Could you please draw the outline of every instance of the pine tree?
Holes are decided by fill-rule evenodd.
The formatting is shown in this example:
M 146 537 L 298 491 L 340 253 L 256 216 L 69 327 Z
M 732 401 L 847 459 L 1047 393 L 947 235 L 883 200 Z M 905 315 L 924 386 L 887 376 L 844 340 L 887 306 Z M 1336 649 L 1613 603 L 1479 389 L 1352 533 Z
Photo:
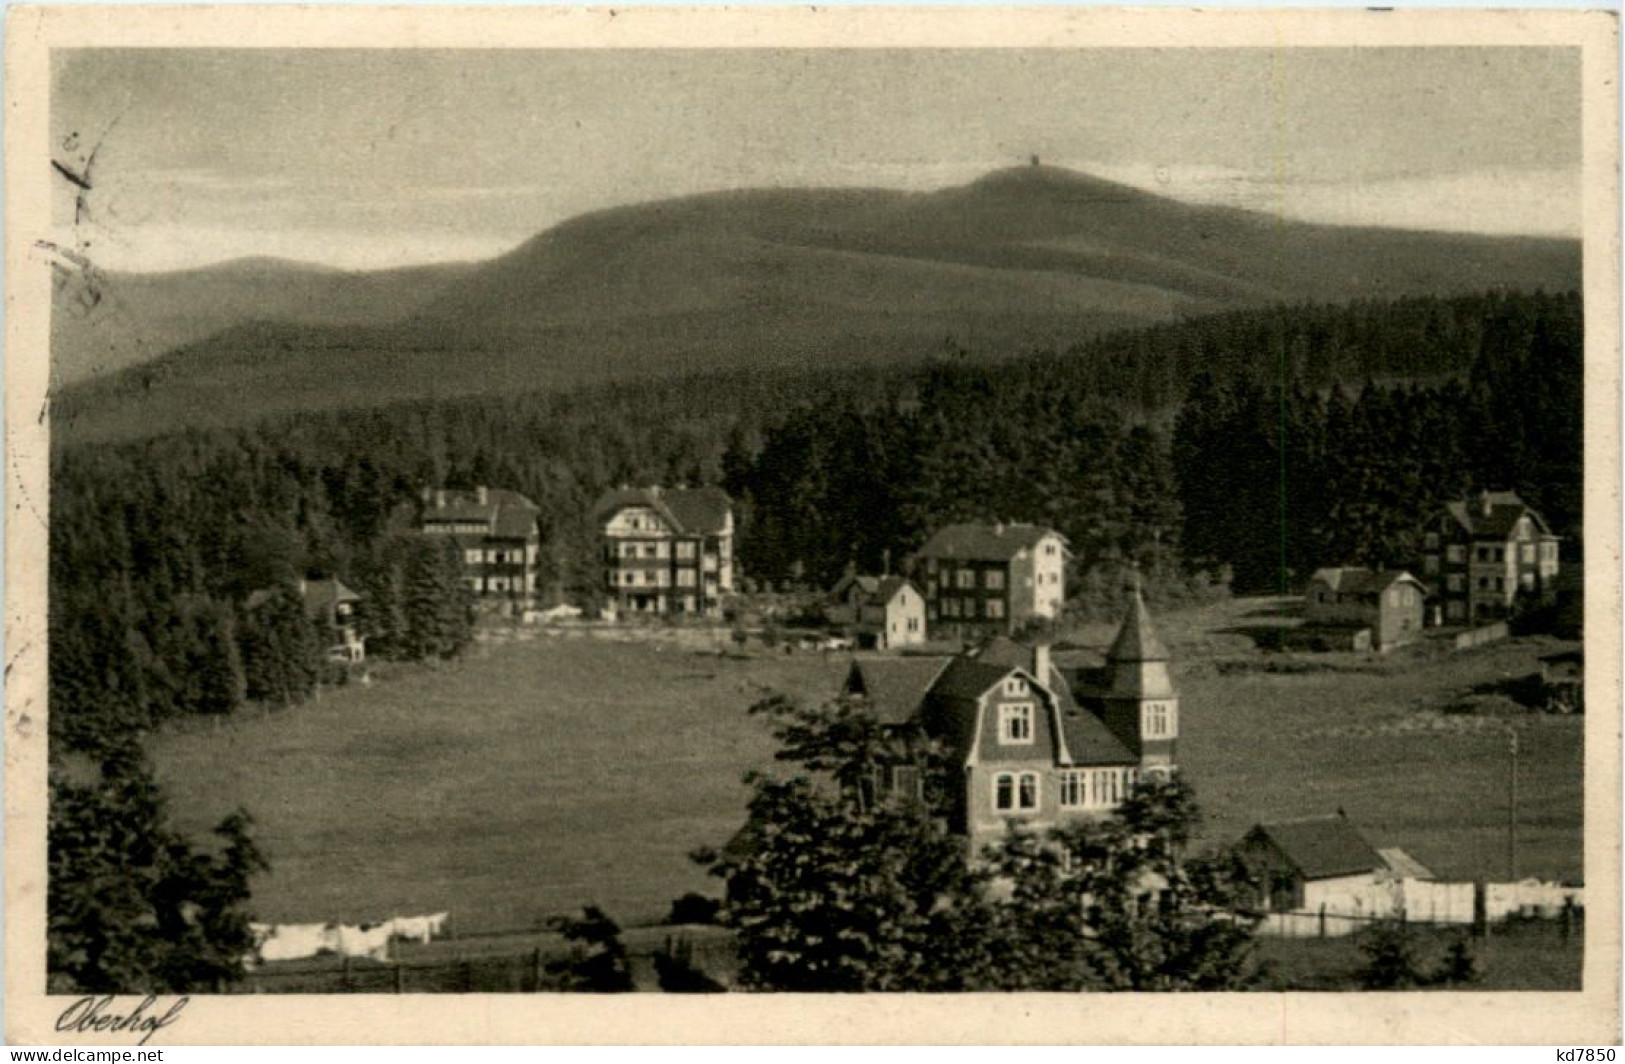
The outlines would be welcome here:
M 238 630 L 248 698 L 283 705 L 297 704 L 311 696 L 318 680 L 321 648 L 314 626 L 299 592 L 292 585 L 275 588 L 269 596 L 244 611 L 244 618 Z
M 387 540 L 384 545 L 376 546 L 359 561 L 355 574 L 360 601 L 356 609 L 358 630 L 367 641 L 369 655 L 387 659 L 406 658 L 405 641 L 407 628 L 399 551 L 391 550 Z
M 401 583 L 405 628 L 401 642 L 405 657 L 411 660 L 452 657 L 461 652 L 472 639 L 472 597 L 463 577 L 461 563 L 454 543 L 437 541 L 425 536 L 402 537 L 400 548 L 403 557 Z

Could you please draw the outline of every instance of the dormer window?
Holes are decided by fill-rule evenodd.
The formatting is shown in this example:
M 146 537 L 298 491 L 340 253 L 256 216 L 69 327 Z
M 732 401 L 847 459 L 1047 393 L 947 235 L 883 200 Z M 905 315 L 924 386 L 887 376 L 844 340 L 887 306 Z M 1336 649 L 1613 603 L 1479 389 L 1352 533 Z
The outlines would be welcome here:
M 1012 744 L 1030 744 L 1033 740 L 1033 704 L 1029 702 L 1008 704 L 1000 706 L 1000 738 L 1002 742 Z

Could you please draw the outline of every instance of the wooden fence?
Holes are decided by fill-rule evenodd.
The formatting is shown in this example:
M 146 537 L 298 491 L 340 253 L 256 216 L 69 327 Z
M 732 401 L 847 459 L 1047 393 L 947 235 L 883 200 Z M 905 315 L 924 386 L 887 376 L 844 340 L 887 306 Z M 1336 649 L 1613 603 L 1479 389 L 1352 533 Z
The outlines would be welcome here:
M 1453 636 L 1453 645 L 1456 650 L 1468 649 L 1509 638 L 1509 628 L 1507 622 L 1498 622 L 1489 625 L 1468 629 Z
M 233 993 L 338 994 L 343 993 L 531 993 L 552 991 L 555 983 L 546 966 L 568 954 L 562 940 L 535 946 L 532 932 L 490 933 L 436 941 L 431 947 L 407 947 L 389 962 L 330 956 L 264 964 L 227 990 Z M 1375 924 L 1396 921 L 1420 927 L 1468 927 L 1479 936 L 1495 934 L 1495 924 L 1514 919 L 1541 920 L 1561 931 L 1566 940 L 1584 920 L 1583 889 L 1533 881 L 1501 884 L 1448 883 L 1409 879 L 1383 884 L 1359 897 L 1361 904 L 1340 910 L 1336 902 L 1310 911 L 1264 912 L 1258 934 L 1286 938 L 1333 938 L 1349 936 Z M 717 926 L 669 925 L 663 928 L 630 928 L 623 939 L 637 990 L 658 990 L 656 959 L 661 955 L 681 958 L 719 985 L 730 986 L 738 965 L 733 933 Z
M 1557 920 L 1569 929 L 1584 913 L 1583 888 L 1531 880 L 1505 884 L 1451 883 L 1407 879 L 1377 885 L 1357 899 L 1361 904 L 1340 905 L 1337 900 L 1309 909 L 1265 913 L 1258 933 L 1278 937 L 1338 937 L 1350 935 L 1375 923 L 1396 921 L 1424 926 L 1471 926 L 1477 934 L 1489 934 L 1493 924 L 1511 919 Z
M 229 987 L 229 992 L 242 994 L 439 993 L 545 993 L 555 989 L 555 980 L 547 971 L 548 962 L 567 956 L 565 949 L 535 947 L 511 952 L 491 952 L 486 947 L 460 955 L 411 957 L 385 962 L 356 958 L 323 956 L 300 961 L 269 963 L 247 974 L 241 982 Z M 720 985 L 732 982 L 736 964 L 733 936 L 728 932 L 714 928 L 710 934 L 671 934 L 655 947 L 628 944 L 628 961 L 637 990 L 657 990 L 656 956 L 663 954 L 682 958 Z

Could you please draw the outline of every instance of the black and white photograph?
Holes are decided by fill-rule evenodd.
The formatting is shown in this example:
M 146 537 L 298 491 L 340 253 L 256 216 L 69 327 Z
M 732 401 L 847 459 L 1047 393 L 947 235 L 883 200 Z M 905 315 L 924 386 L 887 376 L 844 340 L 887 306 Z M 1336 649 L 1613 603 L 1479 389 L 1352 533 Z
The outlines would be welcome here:
M 990 48 L 876 31 L 853 12 L 802 13 L 817 43 L 744 33 L 663 44 L 682 13 L 631 10 L 543 37 L 409 34 L 411 11 L 300 41 L 247 9 L 195 41 L 150 30 L 77 44 L 10 43 L 9 74 L 29 47 L 37 130 L 7 133 L 11 195 L 41 198 L 8 222 L 8 402 L 8 984 L 43 1000 L 32 1038 L 183 1044 L 222 1008 L 271 1008 L 285 996 L 423 995 L 422 1024 L 471 995 L 506 995 L 531 1014 L 687 997 L 926 995 L 942 1009 L 969 992 L 1143 1008 L 1172 992 L 1209 992 L 1290 1042 L 1282 1001 L 1327 1013 L 1498 994 L 1617 1041 L 1619 858 L 1618 131 L 1597 86 L 1617 69 L 1614 20 L 1531 14 L 1530 32 L 1359 35 L 1379 14 L 1342 13 L 1350 34 L 1230 33 L 1221 17 L 1166 11 L 1173 37 L 1085 20 Z M 1028 1039 L 993 1013 L 972 1039 Z M 1414 1017 L 1386 1037 L 1427 1041 Z

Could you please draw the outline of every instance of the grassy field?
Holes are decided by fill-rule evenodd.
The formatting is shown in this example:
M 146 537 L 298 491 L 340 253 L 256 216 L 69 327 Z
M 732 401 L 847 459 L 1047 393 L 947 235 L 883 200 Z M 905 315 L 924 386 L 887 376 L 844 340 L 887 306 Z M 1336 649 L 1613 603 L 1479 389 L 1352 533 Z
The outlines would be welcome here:
M 538 919 L 596 901 L 623 922 L 657 920 L 685 890 L 715 890 L 715 883 L 686 858 L 695 847 L 725 843 L 743 820 L 743 771 L 771 763 L 772 743 L 764 723 L 745 714 L 766 687 L 816 694 L 837 688 L 846 665 L 814 655 L 780 656 L 744 661 L 676 650 L 578 640 L 541 640 L 481 650 L 449 668 L 399 670 L 377 683 L 331 691 L 315 703 L 209 730 L 163 736 L 154 753 L 182 825 L 200 831 L 240 803 L 254 814 L 274 869 L 254 889 L 258 912 L 269 922 L 350 921 L 450 910 L 460 931 L 532 926 Z
M 1468 986 L 1445 986 L 1438 989 L 1553 991 L 1581 989 L 1584 927 L 1578 926 L 1567 939 L 1553 922 L 1512 923 L 1497 927 L 1487 939 L 1466 938 L 1480 978 Z M 1258 989 L 1324 991 L 1361 990 L 1359 974 L 1369 963 L 1358 936 L 1321 939 L 1260 938 L 1257 957 L 1264 974 Z M 1421 974 L 1438 972 L 1450 944 L 1466 936 L 1466 929 L 1415 928 L 1411 931 L 1412 953 Z
M 540 638 L 482 649 L 449 667 L 396 669 L 371 686 L 333 690 L 311 705 L 158 739 L 154 753 L 182 826 L 200 832 L 240 802 L 255 815 L 274 868 L 256 887 L 256 907 L 270 921 L 364 920 L 450 909 L 461 931 L 528 927 L 547 915 L 596 901 L 625 924 L 655 921 L 678 894 L 717 887 L 686 859 L 693 848 L 725 842 L 743 818 L 742 771 L 771 763 L 767 727 L 744 712 L 768 688 L 817 697 L 835 692 L 846 665 L 841 657 L 766 655 L 744 660 L 647 645 Z M 1322 655 L 1320 671 L 1266 671 L 1289 659 L 1260 655 L 1244 629 L 1272 606 L 1255 599 L 1168 616 L 1161 623 L 1178 659 L 1182 701 L 1180 756 L 1209 815 L 1206 836 L 1228 842 L 1257 820 L 1346 810 L 1378 846 L 1401 846 L 1443 877 L 1504 877 L 1508 739 L 1501 719 L 1442 715 L 1438 710 L 1475 686 L 1531 672 L 1550 641 L 1518 641 L 1430 660 Z M 1515 718 L 1520 740 L 1519 874 L 1578 880 L 1581 874 L 1582 719 L 1529 715 Z M 1105 646 L 1112 629 L 1103 625 L 1074 635 L 1085 646 Z
M 1442 711 L 1474 688 L 1538 672 L 1538 655 L 1569 645 L 1543 638 L 1513 640 L 1461 653 L 1416 647 L 1381 658 L 1356 654 L 1261 655 L 1248 631 L 1279 622 L 1288 600 L 1250 599 L 1158 618 L 1174 656 L 1181 697 L 1180 764 L 1194 782 L 1206 817 L 1204 836 L 1215 841 L 1231 840 L 1258 821 L 1346 811 L 1376 846 L 1400 846 L 1441 877 L 1503 879 L 1507 874 L 1509 725 L 1515 727 L 1519 741 L 1517 875 L 1579 881 L 1583 875 L 1583 718 L 1529 714 L 1507 717 L 1452 715 Z M 1115 633 L 1103 624 L 1078 631 L 1074 641 L 1103 649 Z

